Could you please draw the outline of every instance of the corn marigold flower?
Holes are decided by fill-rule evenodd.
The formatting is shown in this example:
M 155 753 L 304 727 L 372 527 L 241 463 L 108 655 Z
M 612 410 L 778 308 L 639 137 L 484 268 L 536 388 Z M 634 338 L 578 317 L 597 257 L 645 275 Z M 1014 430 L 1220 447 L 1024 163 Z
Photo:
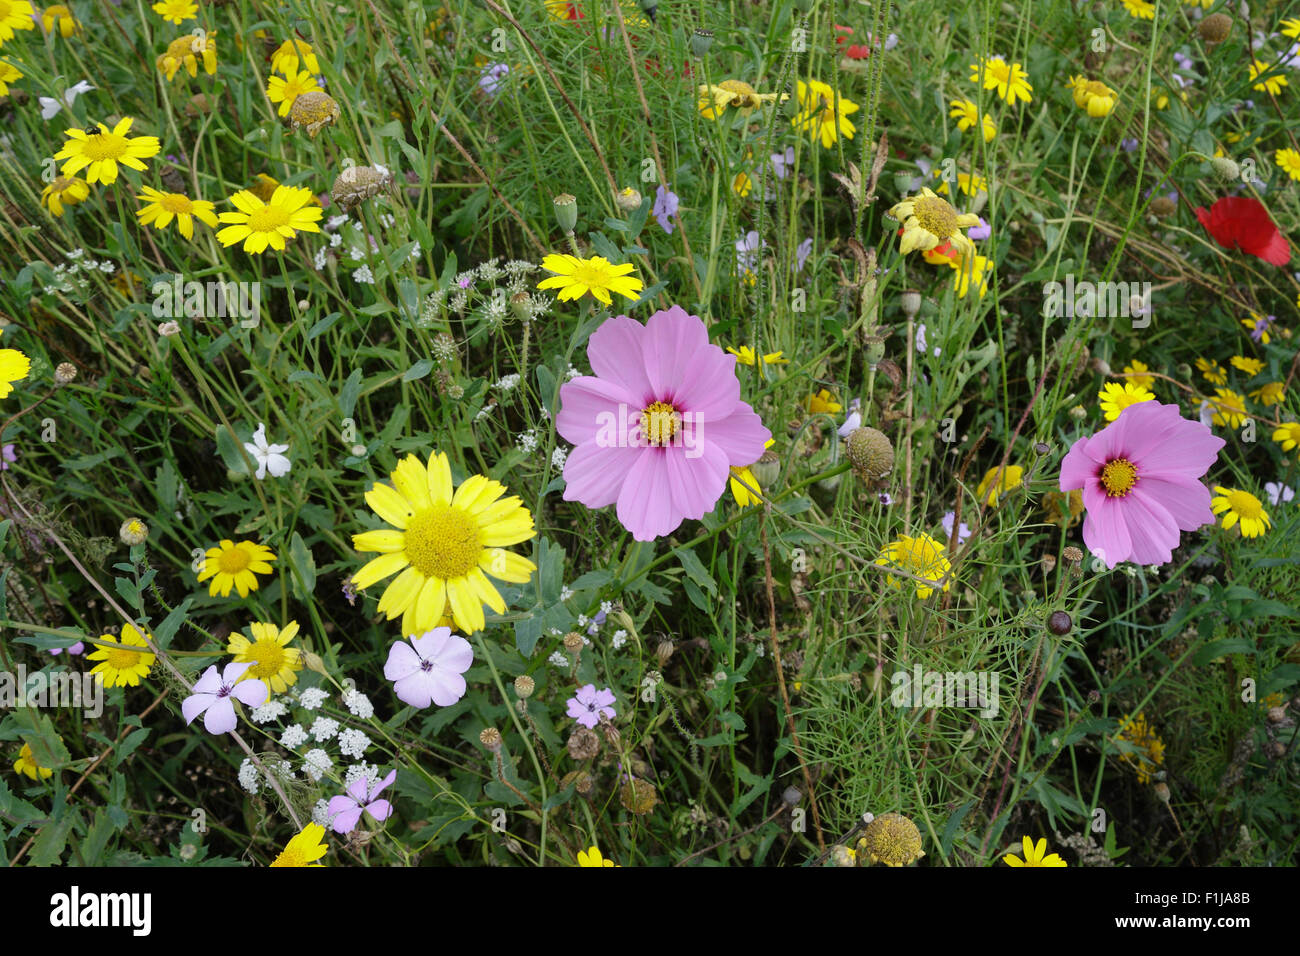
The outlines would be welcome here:
M 1111 382 L 1105 383 L 1098 396 L 1106 421 L 1115 421 L 1123 410 L 1135 404 L 1154 400 L 1155 396 L 1147 389 L 1130 381 L 1119 383 Z
M 931 536 L 924 533 L 916 537 L 901 535 L 886 547 L 873 563 L 877 565 L 897 568 L 935 585 L 942 581 L 942 591 L 948 591 L 952 582 L 946 579 L 952 567 L 946 556 L 946 546 Z M 925 583 L 887 573 L 885 577 L 889 586 L 900 589 L 906 584 L 915 586 L 917 596 L 922 599 L 928 598 L 935 589 Z
M 1300 422 L 1293 422 L 1284 423 L 1273 431 L 1271 436 L 1272 440 L 1280 444 L 1283 452 L 1288 452 L 1300 445 Z
M 998 96 L 1013 106 L 1018 99 L 1027 103 L 1031 102 L 1033 88 L 1027 81 L 1028 74 L 1017 61 L 1009 65 L 1000 55 L 969 65 L 972 71 L 971 80 L 981 85 L 984 89 L 997 91 Z
M 1154 385 L 1155 377 L 1149 374 L 1149 367 L 1144 363 L 1135 359 L 1123 367 L 1122 371 L 1126 376 L 1126 382 L 1142 388 L 1149 389 Z
M 1226 426 L 1235 429 L 1241 426 L 1248 416 L 1245 410 L 1245 401 L 1244 397 L 1232 390 L 1224 388 L 1215 388 L 1215 398 L 1209 399 L 1209 404 L 1213 410 L 1212 421 L 1214 425 Z
M 1215 515 L 1222 515 L 1222 527 L 1226 530 L 1240 523 L 1242 537 L 1251 538 L 1262 536 L 1271 526 L 1271 521 L 1260 500 L 1255 496 L 1247 491 L 1216 486 L 1214 490 L 1215 496 L 1211 501 L 1211 509 Z
M 267 95 L 272 103 L 279 104 L 278 115 L 282 117 L 288 116 L 293 105 L 298 97 L 306 93 L 320 90 L 315 78 L 311 73 L 304 71 L 285 77 L 273 75 L 268 79 Z
M 391 621 L 401 614 L 403 634 L 417 634 L 432 630 L 448 605 L 457 627 L 468 635 L 485 627 L 484 604 L 503 615 L 506 604 L 485 574 L 510 583 L 526 583 L 537 566 L 526 558 L 502 549 L 536 537 L 532 516 L 516 495 L 502 499 L 507 487 L 481 475 L 472 475 L 454 491 L 446 453 L 431 454 L 426 467 L 415 455 L 408 455 L 391 474 L 392 485 L 376 484 L 364 495 L 367 503 L 392 529 L 372 530 L 352 535 L 356 551 L 380 553 L 352 577 L 359 591 L 400 571 L 381 596 L 377 609 Z
M 203 568 L 198 577 L 199 584 L 212 578 L 209 588 L 210 596 L 228 597 L 232 587 L 236 589 L 241 598 L 258 589 L 259 585 L 256 574 L 272 574 L 271 562 L 278 559 L 271 549 L 254 541 L 246 540 L 237 543 L 223 538 L 219 545 L 207 550 Z
M 1022 843 L 1023 860 L 1009 851 L 1003 858 L 1003 862 L 1012 867 L 1066 867 L 1067 863 L 1056 853 L 1047 854 L 1047 840 L 1043 837 L 1035 844 L 1029 836 L 1023 836 Z
M 1116 735 L 1116 741 L 1130 746 L 1120 756 L 1120 760 L 1136 770 L 1140 784 L 1151 784 L 1155 779 L 1155 775 L 1164 762 L 1164 742 L 1147 721 L 1142 712 L 1132 717 L 1126 715 L 1120 722 L 1120 727 Z
M 42 26 L 47 35 L 57 31 L 61 37 L 66 39 L 81 32 L 82 28 L 80 23 L 70 9 L 65 4 L 55 4 L 45 8 L 41 14 Z
M 991 507 L 996 506 L 1001 497 L 1022 484 L 1024 471 L 1023 467 L 1011 465 L 1004 470 L 997 466 L 989 469 L 985 474 L 977 487 L 976 498 Z
M 68 139 L 53 159 L 65 159 L 61 172 L 68 177 L 87 168 L 86 182 L 90 184 L 100 183 L 111 185 L 118 178 L 118 163 L 143 172 L 147 167 L 142 160 L 158 155 L 162 146 L 154 136 L 127 136 L 133 123 L 133 117 L 123 117 L 111 131 L 101 122 L 97 124 L 98 130 L 87 131 L 77 128 L 64 130 Z
M 1248 393 L 1251 398 L 1265 406 L 1272 406 L 1282 403 L 1285 398 L 1285 383 L 1276 381 L 1264 385 Z
M 1300 152 L 1289 148 L 1285 148 L 1275 151 L 1275 162 L 1292 180 L 1300 181 Z
M 561 301 L 575 300 L 588 293 L 606 306 L 612 305 L 611 291 L 635 302 L 644 286 L 642 280 L 630 274 L 634 268 L 631 264 L 613 264 L 603 257 L 599 256 L 583 259 L 567 254 L 551 254 L 544 257 L 541 267 L 554 274 L 538 283 L 537 288 L 541 290 L 560 289 L 556 297 Z
M 824 148 L 832 148 L 839 136 L 852 139 L 856 130 L 855 124 L 846 117 L 860 109 L 859 105 L 843 97 L 829 85 L 821 81 L 813 80 L 808 82 L 798 81 L 796 92 L 800 111 L 791 121 L 796 130 L 810 133 L 814 142 L 820 141 Z
M 1223 366 L 1214 360 L 1198 357 L 1195 361 L 1196 368 L 1206 380 L 1215 385 L 1227 385 L 1227 373 Z
M 249 625 L 252 641 L 242 633 L 235 632 L 230 637 L 225 651 L 238 663 L 247 663 L 251 665 L 243 679 L 255 678 L 267 684 L 273 693 L 283 693 L 297 681 L 297 673 L 303 666 L 301 649 L 287 646 L 298 636 L 299 624 L 291 620 L 282 630 L 270 622 L 254 622 Z
M 961 193 L 965 195 L 975 195 L 982 191 L 987 191 L 988 185 L 987 179 L 980 174 L 957 171 L 955 175 L 955 181 Z M 940 179 L 936 192 L 941 195 L 949 195 L 949 182 L 943 175 L 942 170 L 936 168 L 931 175 Z
M 1249 68 L 1249 77 L 1252 82 L 1263 76 L 1263 80 L 1252 85 L 1253 90 L 1267 93 L 1274 96 L 1280 93 L 1283 87 L 1288 85 L 1288 78 L 1280 72 L 1274 72 L 1269 76 L 1270 70 L 1278 69 L 1255 58 Z
M 1257 359 L 1236 355 L 1230 357 L 1230 363 L 1233 367 L 1245 372 L 1248 377 L 1253 377 L 1263 370 L 1266 364 Z
M 810 414 L 824 413 L 831 414 L 837 414 L 843 410 L 843 406 L 836 401 L 828 389 L 822 389 L 810 396 L 805 403 Z
M 1117 92 L 1098 80 L 1093 80 L 1081 75 L 1071 76 L 1067 85 L 1071 88 L 1075 104 L 1093 118 L 1101 118 L 1111 114 L 1117 102 Z
M 167 22 L 177 25 L 182 24 L 185 20 L 197 19 L 198 7 L 195 0 L 161 0 L 151 6 L 152 10 Z
M 713 509 L 726 488 L 731 467 L 746 467 L 759 460 L 771 435 L 752 408 L 740 398 L 740 383 L 735 374 L 735 358 L 709 342 L 703 321 L 678 306 L 653 313 L 644 324 L 623 315 L 604 322 L 590 338 L 587 352 L 595 375 L 577 377 L 562 385 L 556 431 L 574 446 L 564 465 L 565 498 L 594 509 L 616 504 L 617 518 L 640 542 L 672 533 L 685 519 L 697 520 Z
M 315 862 L 326 854 L 328 847 L 323 841 L 325 832 L 324 827 L 314 822 L 305 825 L 303 829 L 289 841 L 285 848 L 269 866 L 274 867 L 322 867 L 325 865 Z
M 156 67 L 168 81 L 172 80 L 183 65 L 191 78 L 196 77 L 200 60 L 207 74 L 212 75 L 216 73 L 217 64 L 216 31 L 212 31 L 205 34 L 202 38 L 196 35 L 184 35 L 171 41 L 164 53 L 156 58 Z
M 243 251 L 252 254 L 261 254 L 268 246 L 280 252 L 286 248 L 285 240 L 295 238 L 298 232 L 320 232 L 319 221 L 323 213 L 319 205 L 313 205 L 314 196 L 309 188 L 278 185 L 268 202 L 264 202 L 245 189 L 235 193 L 229 200 L 237 211 L 219 213 L 219 222 L 229 224 L 216 234 L 223 246 L 230 246 L 243 241 Z
M 15 65 L 7 61 L 0 61 L 0 97 L 4 97 L 8 95 L 9 91 L 9 84 L 25 76 Z
M 764 104 L 778 99 L 778 94 L 774 93 L 760 94 L 745 81 L 728 79 L 716 84 L 698 86 L 698 110 L 705 119 L 719 120 L 728 108 L 734 109 L 743 116 L 747 116 Z
M 894 205 L 888 212 L 891 217 L 902 222 L 902 238 L 899 251 L 904 255 L 914 250 L 929 251 L 945 242 L 951 245 L 956 253 L 975 253 L 974 243 L 960 230 L 978 225 L 979 217 L 973 214 L 958 214 L 950 203 L 927 188 L 922 188 L 921 194 L 906 199 Z
M 1129 559 L 1141 565 L 1162 564 L 1171 560 L 1173 548 L 1178 545 L 1181 531 L 1191 531 L 1212 522 L 1209 490 L 1199 480 L 1216 459 L 1225 442 L 1200 423 L 1182 418 L 1176 405 L 1149 401 L 1130 406 L 1112 423 L 1093 435 L 1076 440 L 1061 463 L 1060 491 L 1082 490 L 1086 513 L 1082 534 L 1087 547 L 1110 567 Z
M 604 857 L 598 847 L 594 845 L 585 851 L 579 850 L 577 854 L 577 866 L 581 867 L 610 868 L 618 866 L 611 860 Z
M 1289 244 L 1272 221 L 1262 202 L 1252 197 L 1222 197 L 1207 210 L 1203 207 L 1197 207 L 1195 212 L 1201 224 L 1220 246 L 1226 249 L 1238 248 L 1273 265 L 1284 266 L 1290 261 L 1291 255 Z
M 31 3 L 26 0 L 3 0 L 0 4 L 0 44 L 13 39 L 17 30 L 35 30 L 35 12 Z
M 1155 4 L 1146 0 L 1123 0 L 1121 1 L 1131 17 L 1138 19 L 1154 20 Z
M 738 348 L 728 347 L 726 351 L 736 356 L 738 364 L 752 367 L 756 365 L 757 357 L 751 346 L 743 345 Z M 781 364 L 788 364 L 789 360 L 783 357 L 783 350 L 772 353 L 764 353 L 763 358 L 764 365 Z
M 18 758 L 13 765 L 14 771 L 28 777 L 34 781 L 48 779 L 54 774 L 54 770 L 39 765 L 29 744 L 24 743 L 20 749 Z
M 125 624 L 119 637 L 115 638 L 109 634 L 101 634 L 99 639 L 146 649 L 138 651 L 123 647 L 105 647 L 92 641 L 97 650 L 87 656 L 88 660 L 101 661 L 92 669 L 91 674 L 100 674 L 106 687 L 127 686 L 138 686 L 143 678 L 148 677 L 156 656 L 149 650 L 146 638 L 134 625 Z
M 270 697 L 265 681 L 249 676 L 255 665 L 245 662 L 229 662 L 219 675 L 216 665 L 210 665 L 194 685 L 191 694 L 182 701 L 182 713 L 188 726 L 200 715 L 204 715 L 204 727 L 207 732 L 218 735 L 234 731 L 238 724 L 233 702 L 237 700 L 252 708 L 261 707 Z
M 6 398 L 13 390 L 13 383 L 25 379 L 30 372 L 31 364 L 29 357 L 19 350 L 8 348 L 0 349 L 0 398 Z
M 979 297 L 983 298 L 987 291 L 990 262 L 988 258 L 978 254 L 971 254 L 948 258 L 947 263 L 954 272 L 954 287 L 958 298 L 965 298 L 972 285 L 976 288 Z
M 981 125 L 982 134 L 986 143 L 994 140 L 997 133 L 997 126 L 994 120 L 986 113 L 981 117 L 976 104 L 968 100 L 960 99 L 950 101 L 950 117 L 956 118 L 959 131 L 964 132 L 974 127 L 977 123 Z
M 321 129 L 336 122 L 342 113 L 336 101 L 321 90 L 310 90 L 299 95 L 293 102 L 289 112 L 292 129 L 305 128 L 310 139 L 314 137 Z
M 165 193 L 145 186 L 138 198 L 147 202 L 136 214 L 143 225 L 151 225 L 160 230 L 165 228 L 175 219 L 183 239 L 192 240 L 194 232 L 195 217 L 214 229 L 218 222 L 212 201 L 192 200 L 180 193 Z
M 43 188 L 41 202 L 55 217 L 62 217 L 65 207 L 75 205 L 87 199 L 90 191 L 87 183 L 77 177 L 59 176 Z
M 271 72 L 290 77 L 298 75 L 300 65 L 310 74 L 320 74 L 320 66 L 318 58 L 310 44 L 295 37 L 284 41 L 272 54 L 270 66 Z
M 767 451 L 774 443 L 774 439 L 768 439 L 765 444 L 764 452 L 756 462 L 749 466 L 740 467 L 734 466 L 730 467 L 729 488 L 738 505 L 742 508 L 759 503 L 763 500 L 754 493 L 761 491 L 762 487 L 752 469 L 770 455 L 773 463 L 780 461 L 774 454 Z

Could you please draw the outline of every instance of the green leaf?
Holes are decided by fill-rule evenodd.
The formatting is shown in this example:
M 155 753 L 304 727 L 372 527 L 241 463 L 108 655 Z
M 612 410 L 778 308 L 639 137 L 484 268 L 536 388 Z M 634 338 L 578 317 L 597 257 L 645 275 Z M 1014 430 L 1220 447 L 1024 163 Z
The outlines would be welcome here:
M 291 538 L 289 551 L 290 557 L 290 563 L 294 573 L 294 582 L 298 597 L 303 600 L 309 600 L 314 591 L 316 580 L 316 568 L 312 553 L 303 540 L 299 533 L 295 532 Z
M 235 435 L 223 424 L 219 424 L 216 429 L 215 438 L 218 452 L 227 469 L 240 474 L 248 474 L 248 469 L 242 448 Z
M 686 549 L 678 552 L 678 557 L 683 567 L 686 571 L 690 579 L 713 595 L 717 595 L 717 587 L 714 580 L 692 549 Z
M 184 621 L 189 608 L 193 604 L 194 598 L 186 598 L 181 604 L 172 610 L 157 627 L 153 629 L 153 635 L 154 641 L 160 648 L 165 649 L 169 647 L 180 626 Z
M 516 621 L 514 626 L 516 647 L 522 656 L 526 658 L 531 656 L 534 648 L 542 632 L 542 624 L 540 615 L 535 614 L 525 619 Z
M 52 866 L 58 863 L 66 847 L 69 834 L 75 821 L 79 818 L 80 814 L 76 811 L 67 814 L 62 818 L 46 825 L 40 829 L 33 846 L 30 860 L 32 865 L 42 867 Z
M 402 382 L 410 382 L 419 380 L 428 375 L 434 365 L 433 359 L 422 359 L 412 365 L 402 376 Z
M 363 371 L 359 366 L 351 374 L 342 387 L 339 397 L 339 406 L 342 417 L 347 418 L 352 416 L 360 392 L 363 376 Z

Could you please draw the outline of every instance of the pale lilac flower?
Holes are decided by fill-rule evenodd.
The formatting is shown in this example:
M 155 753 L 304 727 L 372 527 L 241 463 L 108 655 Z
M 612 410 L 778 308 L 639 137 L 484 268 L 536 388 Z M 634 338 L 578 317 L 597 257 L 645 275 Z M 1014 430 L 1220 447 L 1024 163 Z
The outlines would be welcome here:
M 984 240 L 989 238 L 992 232 L 990 224 L 981 217 L 976 217 L 980 220 L 978 225 L 967 230 L 967 236 L 973 240 Z
M 9 443 L 0 448 L 0 470 L 8 470 L 11 463 L 16 463 L 17 457 L 14 443 Z
M 602 608 L 594 617 L 586 632 L 590 636 L 595 636 L 607 617 L 606 611 Z
M 752 273 L 757 271 L 760 250 L 766 247 L 765 241 L 761 239 L 757 231 L 751 230 L 740 239 L 735 242 L 734 246 L 737 252 L 737 269 L 739 274 Z
M 234 731 L 238 723 L 232 701 L 236 699 L 251 708 L 259 707 L 267 701 L 269 694 L 266 684 L 258 679 L 240 680 L 254 664 L 231 662 L 219 676 L 215 665 L 210 665 L 193 687 L 193 693 L 182 702 L 182 712 L 188 726 L 199 714 L 204 714 L 204 727 L 210 733 L 218 735 Z
M 850 407 L 844 423 L 837 430 L 838 437 L 846 438 L 855 430 L 861 427 L 861 414 L 859 409 Z
M 664 184 L 659 184 L 656 190 L 656 194 L 652 209 L 652 213 L 665 232 L 671 235 L 674 229 L 672 218 L 678 213 L 679 205 L 679 197 Z
M 1271 504 L 1275 507 L 1292 500 L 1295 495 L 1295 491 L 1291 487 L 1283 485 L 1279 482 L 1268 482 L 1264 487 Z
M 888 492 L 880 492 L 878 495 L 878 499 L 881 504 L 885 506 L 889 506 L 893 504 L 892 496 L 890 496 Z
M 53 656 L 58 656 L 66 651 L 71 656 L 76 656 L 84 653 L 85 647 L 84 642 L 79 641 L 66 648 L 50 648 L 49 653 Z
M 798 273 L 802 271 L 811 253 L 813 245 L 813 241 L 812 237 L 808 237 L 799 244 L 796 249 L 796 258 L 797 256 L 796 270 Z
M 260 422 L 250 441 L 243 444 L 244 449 L 258 464 L 254 477 L 262 481 L 268 472 L 274 477 L 282 477 L 290 471 L 291 463 L 283 453 L 290 447 L 286 444 L 268 444 L 266 437 L 264 424 Z
M 492 63 L 482 69 L 478 83 L 480 89 L 487 95 L 494 98 L 499 94 L 504 76 L 509 73 L 510 69 L 506 63 Z
M 567 715 L 588 729 L 594 728 L 602 718 L 613 719 L 616 715 L 612 706 L 615 702 L 615 696 L 608 687 L 597 692 L 593 684 L 587 684 L 576 691 L 575 696 L 567 701 Z
M 421 636 L 412 636 L 393 645 L 384 668 L 384 678 L 394 681 L 394 690 L 399 699 L 411 706 L 423 708 L 433 703 L 445 707 L 457 703 L 466 692 L 466 682 L 463 676 L 473 662 L 473 650 L 465 639 L 451 634 L 450 627 L 435 627 Z
M 770 157 L 772 167 L 774 174 L 778 180 L 784 180 L 792 171 L 795 160 L 795 151 L 793 146 L 786 148 L 783 153 L 773 153 Z
M 1263 335 L 1276 320 L 1276 316 L 1272 315 L 1258 317 L 1250 334 L 1252 339 L 1257 342 L 1262 342 Z
M 953 535 L 953 527 L 955 520 L 955 513 L 952 511 L 947 511 L 942 519 L 942 524 L 946 538 L 951 539 Z M 958 544 L 964 543 L 971 536 L 971 531 L 968 525 L 963 521 L 958 528 Z
M 1134 137 L 1124 138 L 1121 141 L 1121 148 L 1126 152 L 1132 153 L 1138 149 L 1140 145 L 1140 143 L 1138 139 Z
M 395 781 L 397 771 L 394 769 L 381 781 L 369 786 L 367 778 L 363 776 L 357 778 L 347 789 L 345 794 L 330 798 L 327 808 L 328 815 L 332 818 L 331 827 L 338 834 L 348 834 L 358 825 L 363 811 L 382 824 L 391 814 L 393 809 L 389 800 L 379 798 L 379 794 Z

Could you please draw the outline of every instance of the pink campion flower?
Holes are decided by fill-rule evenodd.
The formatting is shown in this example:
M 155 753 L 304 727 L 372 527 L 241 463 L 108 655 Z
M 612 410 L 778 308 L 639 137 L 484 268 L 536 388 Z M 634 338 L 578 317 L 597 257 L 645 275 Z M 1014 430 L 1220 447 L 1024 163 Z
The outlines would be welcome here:
M 463 638 L 453 635 L 448 626 L 434 628 L 424 634 L 394 643 L 384 668 L 384 677 L 395 682 L 394 690 L 399 699 L 411 706 L 424 708 L 433 703 L 443 708 L 456 703 L 465 694 L 467 687 L 463 674 L 473 664 L 472 646 Z
M 182 702 L 182 709 L 187 725 L 204 713 L 204 727 L 210 734 L 219 735 L 233 731 L 238 724 L 232 701 L 237 699 L 249 707 L 259 707 L 267 701 L 269 694 L 266 684 L 258 679 L 240 680 L 253 663 L 227 663 L 220 677 L 215 665 L 210 665 L 193 687 L 193 693 Z
M 567 700 L 567 716 L 574 719 L 582 726 L 591 729 L 597 725 L 602 717 L 612 720 L 616 715 L 613 705 L 616 699 L 612 691 L 608 688 L 597 691 L 592 683 L 576 689 L 574 697 Z
M 1086 514 L 1082 529 L 1085 545 L 1110 568 L 1127 559 L 1146 566 L 1171 561 L 1173 548 L 1179 544 L 1180 531 L 1189 531 L 1214 522 L 1208 488 L 1199 480 L 1213 463 L 1225 443 L 1201 423 L 1182 418 L 1176 405 L 1152 401 L 1128 406 L 1112 424 L 1090 437 L 1078 438 L 1062 461 L 1059 487 L 1064 492 L 1081 488 Z
M 771 434 L 751 407 L 741 399 L 734 356 L 709 343 L 704 321 L 677 306 L 651 314 L 645 325 L 624 315 L 609 319 L 591 336 L 587 352 L 595 376 L 579 376 L 561 386 L 557 432 L 574 446 L 564 466 L 565 500 L 580 502 L 592 509 L 615 504 L 618 520 L 641 542 L 672 533 L 686 519 L 698 519 L 712 510 L 723 493 L 732 467 L 746 467 L 761 458 Z
M 347 789 L 345 794 L 332 797 L 327 806 L 327 812 L 331 819 L 331 827 L 336 833 L 349 834 L 359 824 L 363 810 L 377 822 L 384 822 L 391 814 L 393 809 L 389 800 L 378 798 L 381 792 L 395 781 L 396 773 L 394 768 L 382 781 L 377 781 L 371 786 L 365 776 L 358 777 Z

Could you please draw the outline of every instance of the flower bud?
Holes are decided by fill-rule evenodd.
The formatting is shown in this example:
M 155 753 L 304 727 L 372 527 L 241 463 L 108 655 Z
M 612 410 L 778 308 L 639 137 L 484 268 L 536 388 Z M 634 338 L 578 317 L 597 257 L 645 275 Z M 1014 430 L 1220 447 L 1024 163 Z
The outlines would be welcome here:
M 1152 200 L 1149 208 L 1152 214 L 1160 218 L 1166 218 L 1174 214 L 1177 210 L 1177 205 L 1176 201 L 1171 199 L 1167 196 L 1157 196 Z
M 1234 181 L 1238 179 L 1240 175 L 1240 167 L 1235 161 L 1227 157 L 1214 157 L 1210 159 L 1210 163 L 1215 172 L 1225 181 Z
M 1065 611 L 1056 611 L 1051 614 L 1048 619 L 1048 628 L 1051 633 L 1058 636 L 1063 636 L 1069 634 L 1072 629 L 1072 619 Z
M 119 538 L 124 544 L 133 545 L 143 544 L 148 538 L 148 527 L 141 519 L 133 517 L 123 523 L 119 532 Z
M 778 480 L 781 468 L 779 456 L 770 448 L 764 450 L 758 461 L 750 466 L 750 470 L 761 489 L 766 489 Z
M 865 357 L 869 367 L 873 369 L 878 367 L 885 354 L 885 341 L 880 335 L 870 335 L 863 339 Z
M 1214 13 L 1202 19 L 1197 27 L 1201 37 L 1206 43 L 1213 44 L 1220 43 L 1227 39 L 1231 31 L 1233 23 L 1232 18 L 1223 13 Z
M 626 187 L 615 194 L 615 203 L 618 209 L 625 213 L 630 213 L 638 209 L 642 202 L 642 196 L 639 191 L 631 187 Z
M 907 289 L 900 294 L 900 304 L 905 317 L 909 319 L 914 318 L 919 311 L 922 301 L 920 292 L 915 289 Z
M 567 193 L 563 193 L 553 197 L 553 202 L 557 223 L 562 231 L 567 235 L 572 235 L 576 227 L 578 211 L 575 197 Z

